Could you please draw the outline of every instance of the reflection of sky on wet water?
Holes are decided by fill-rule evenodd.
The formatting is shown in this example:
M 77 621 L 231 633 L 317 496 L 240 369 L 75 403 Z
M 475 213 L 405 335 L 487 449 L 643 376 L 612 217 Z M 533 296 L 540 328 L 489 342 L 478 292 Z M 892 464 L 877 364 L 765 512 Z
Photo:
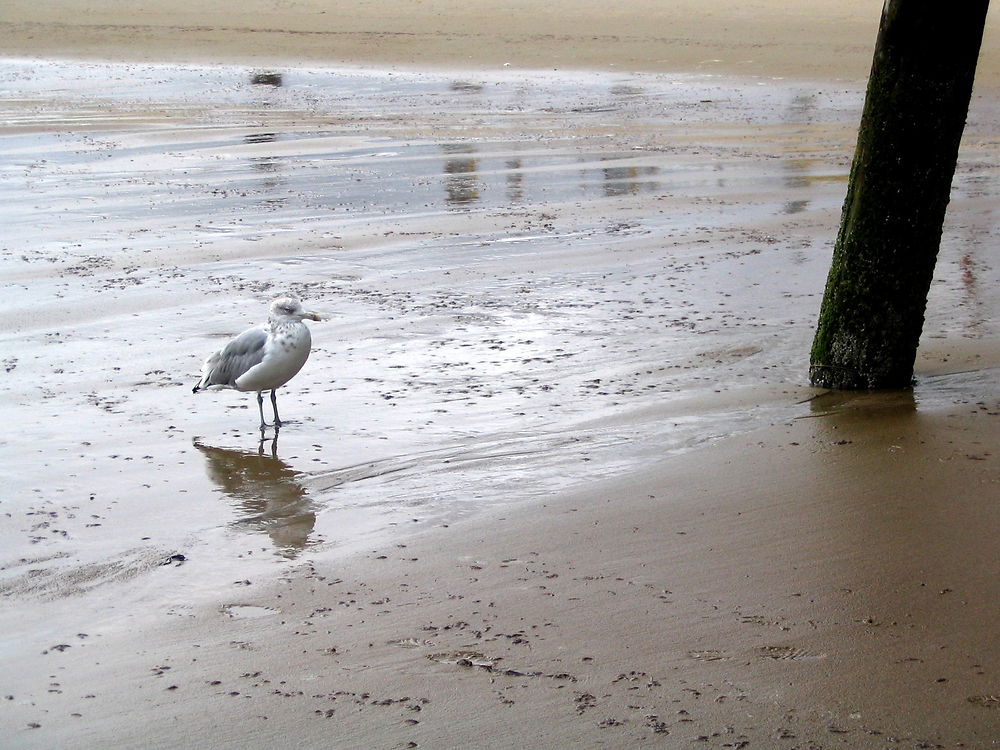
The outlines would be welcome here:
M 115 190 L 116 204 L 105 208 L 111 221 L 142 217 L 156 230 L 158 217 L 170 222 L 174 236 L 209 231 L 238 217 L 241 224 L 228 230 L 246 234 L 267 230 L 270 222 L 368 222 L 386 215 L 426 215 L 453 210 L 484 210 L 604 197 L 613 198 L 641 194 L 689 196 L 736 188 L 754 178 L 733 165 L 697 161 L 665 165 L 659 153 L 612 154 L 569 150 L 562 154 L 530 142 L 398 142 L 345 146 L 335 134 L 287 134 L 251 131 L 223 138 L 172 144 L 169 151 L 116 134 L 37 135 L 25 138 L 20 150 L 27 191 L 1 184 L 8 242 L 35 243 L 39 220 L 59 226 L 56 236 L 90 231 L 97 219 L 85 195 Z M 807 190 L 812 184 L 808 162 L 792 162 L 771 180 Z M 48 209 L 41 217 L 32 210 L 43 193 Z M 790 214 L 809 205 L 805 198 L 784 210 Z
M 561 160 L 528 153 L 520 155 L 491 154 L 489 150 L 480 150 L 475 143 L 453 143 L 440 146 L 445 157 L 443 170 L 445 199 L 449 207 L 460 208 L 479 203 L 513 206 L 546 200 L 569 200 L 591 196 L 596 193 L 611 197 L 664 190 L 666 186 L 654 178 L 662 171 L 658 166 L 633 165 L 628 162 L 639 161 L 634 155 L 613 156 L 584 154 L 568 155 Z M 601 162 L 623 162 L 621 166 L 600 167 Z
M 497 77 L 476 81 L 417 75 L 375 75 L 354 71 L 260 70 L 251 72 L 229 67 L 128 66 L 127 71 L 101 65 L 5 62 L 0 68 L 0 92 L 6 97 L 4 149 L 15 157 L 6 166 L 7 176 L 23 173 L 24 182 L 0 180 L 6 239 L 15 246 L 37 242 L 37 221 L 49 222 L 53 238 L 66 243 L 74 234 L 94 232 L 102 222 L 145 216 L 150 233 L 160 229 L 181 240 L 216 231 L 247 235 L 268 231 L 275 222 L 372 222 L 386 215 L 428 215 L 634 195 L 696 195 L 753 184 L 761 175 L 742 173 L 724 149 L 711 156 L 711 139 L 727 139 L 726 130 L 704 113 L 703 90 L 708 85 L 714 100 L 738 100 L 746 94 L 711 83 L 651 77 L 639 83 L 598 76 L 551 78 L 528 82 Z M 823 105 L 814 95 L 767 92 L 753 92 L 766 101 L 756 110 L 760 128 L 808 127 Z M 767 180 L 808 190 L 813 179 L 843 179 L 843 171 L 803 157 L 781 164 Z M 608 154 L 605 131 L 626 127 L 649 133 L 650 147 Z M 63 101 L 65 119 L 49 131 L 33 111 L 33 102 L 45 99 L 55 118 Z M 113 190 L 117 203 L 96 213 L 87 193 L 97 199 Z M 703 128 L 704 144 L 692 149 L 684 128 Z M 808 208 L 810 196 L 788 202 L 781 210 L 791 214 Z M 420 127 L 401 119 L 410 110 L 431 122 Z M 48 210 L 41 217 L 34 211 L 42 195 Z M 579 126 L 579 132 L 565 132 L 566 117 Z M 19 121 L 31 129 L 17 133 Z

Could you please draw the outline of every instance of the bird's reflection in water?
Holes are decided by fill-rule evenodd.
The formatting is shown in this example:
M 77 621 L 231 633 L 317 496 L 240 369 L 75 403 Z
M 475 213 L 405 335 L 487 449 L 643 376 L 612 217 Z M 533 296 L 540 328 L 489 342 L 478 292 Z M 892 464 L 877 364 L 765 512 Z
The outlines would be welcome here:
M 225 495 L 232 499 L 239 514 L 237 524 L 267 533 L 279 554 L 292 559 L 310 542 L 309 538 L 314 529 L 316 518 L 312 503 L 297 478 L 299 474 L 277 456 L 277 434 L 270 440 L 261 440 L 256 452 L 234 450 L 205 445 L 195 440 L 194 444 L 206 458 L 206 470 L 209 477 Z

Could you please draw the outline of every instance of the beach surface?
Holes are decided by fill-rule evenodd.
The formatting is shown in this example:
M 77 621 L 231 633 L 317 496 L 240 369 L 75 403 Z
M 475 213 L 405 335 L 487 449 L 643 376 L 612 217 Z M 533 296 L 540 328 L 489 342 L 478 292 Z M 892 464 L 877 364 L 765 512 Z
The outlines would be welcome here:
M 911 392 L 841 394 L 807 387 L 808 350 L 838 223 L 881 3 L 631 3 L 612 10 L 598 3 L 250 2 L 219 10 L 182 2 L 9 2 L 0 11 L 0 247 L 4 496 L 0 525 L 2 747 L 669 748 L 995 748 L 1000 740 L 1000 584 L 1000 260 L 997 9 L 992 10 Z M 264 315 L 269 299 L 291 291 L 320 313 L 310 362 L 278 396 L 285 428 L 258 433 L 254 394 L 190 394 L 204 357 Z

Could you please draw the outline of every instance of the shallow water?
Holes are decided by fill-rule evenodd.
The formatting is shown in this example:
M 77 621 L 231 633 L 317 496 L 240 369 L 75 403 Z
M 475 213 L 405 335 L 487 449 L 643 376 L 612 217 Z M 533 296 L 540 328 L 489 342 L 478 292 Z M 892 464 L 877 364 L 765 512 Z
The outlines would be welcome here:
M 861 92 L 810 84 L 658 75 L 462 74 L 6 62 L 0 64 L 0 196 L 4 402 L 10 427 L 0 439 L 6 494 L 0 532 L 4 593 L 59 609 L 66 596 L 102 591 L 179 615 L 192 599 L 272 573 L 276 566 L 403 540 L 407 527 L 452 522 L 479 507 L 536 500 L 741 431 L 807 413 L 806 357 L 843 196 Z M 996 335 L 997 262 L 988 249 L 999 231 L 992 203 L 1000 173 L 989 102 L 976 102 L 928 319 L 930 338 L 977 340 Z M 329 319 L 313 326 L 314 352 L 304 371 L 279 395 L 287 427 L 260 440 L 252 395 L 189 393 L 202 359 L 231 335 L 260 319 L 271 296 L 294 291 Z M 924 379 L 916 392 L 925 405 L 948 402 L 955 380 Z

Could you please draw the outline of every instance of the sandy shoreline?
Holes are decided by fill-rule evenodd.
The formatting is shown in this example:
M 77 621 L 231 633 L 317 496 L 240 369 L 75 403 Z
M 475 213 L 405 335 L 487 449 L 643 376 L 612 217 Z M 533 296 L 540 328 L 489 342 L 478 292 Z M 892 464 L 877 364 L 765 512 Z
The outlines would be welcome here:
M 4 259 L 9 295 L 45 294 L 32 319 L 3 307 L 9 413 L 22 432 L 3 438 L 6 484 L 27 499 L 7 512 L 3 569 L 5 673 L 0 683 L 11 748 L 171 747 L 504 748 L 535 747 L 992 748 L 1000 741 L 1000 657 L 996 645 L 1000 406 L 994 209 L 998 170 L 991 100 L 974 110 L 913 393 L 834 396 L 804 387 L 800 357 L 838 207 L 850 137 L 839 83 L 813 91 L 721 82 L 693 103 L 670 99 L 658 80 L 582 81 L 577 101 L 534 79 L 412 79 L 392 91 L 406 106 L 379 110 L 381 76 L 355 112 L 289 71 L 287 91 L 244 91 L 220 76 L 225 116 L 182 98 L 152 112 L 130 98 L 69 109 L 33 120 L 31 97 L 11 106 L 4 142 L 34 204 L 59 207 L 11 221 Z M 506 4 L 504 13 L 450 1 L 362 4 L 341 15 L 329 4 L 248 2 L 224 13 L 173 1 L 136 9 L 13 0 L 0 13 L 0 40 L 6 56 L 267 64 L 275 60 L 480 70 L 493 67 L 673 71 L 862 83 L 881 3 L 815 3 L 791 15 L 779 3 L 754 3 L 729 16 L 721 4 L 640 2 L 612 15 L 600 3 Z M 267 298 L 271 272 L 328 303 L 341 318 L 315 330 L 317 347 L 274 456 L 254 454 L 244 398 L 195 404 L 177 399 L 202 350 L 242 323 L 231 304 Z M 337 548 L 337 526 L 374 509 L 382 529 L 377 546 Z M 346 166 L 346 180 L 331 187 L 360 217 L 332 224 L 316 183 Z M 996 23 L 990 23 L 979 92 L 997 85 Z M 663 127 L 647 93 L 685 114 Z M 185 302 L 214 322 L 208 333 L 184 313 Z M 733 435 L 745 414 L 769 425 Z M 377 176 L 381 190 L 348 192 Z M 474 496 L 512 500 L 482 508 Z M 130 163 L 155 161 L 148 177 Z
M 864 75 L 877 17 L 877 2 L 843 4 L 809 3 L 810 10 L 790 14 L 775 3 L 753 3 L 734 11 L 695 2 L 668 3 L 637 2 L 611 12 L 605 2 L 553 2 L 541 7 L 526 0 L 494 6 L 449 0 L 415 3 L 281 3 L 256 0 L 219 10 L 180 0 L 133 9 L 124 17 L 116 4 L 89 6 L 81 16 L 74 2 L 35 3 L 15 1 L 7 5 L 0 27 L 0 44 L 8 55 L 63 55 L 110 59 L 189 62 L 193 60 L 362 63 L 406 66 L 489 67 L 646 70 L 697 70 L 768 75 L 807 63 L 794 73 L 820 77 L 832 71 L 855 78 Z M 868 6 L 867 18 L 857 8 Z
M 92 58 L 105 60 L 282 64 L 322 63 L 463 69 L 489 68 L 644 71 L 682 71 L 751 76 L 860 81 L 868 74 L 881 5 L 878 0 L 812 1 L 795 5 L 767 0 L 738 5 L 688 0 L 667 3 L 641 0 L 612 9 L 597 0 L 558 0 L 540 6 L 531 0 L 519 0 L 498 5 L 442 0 L 394 3 L 275 3 L 271 0 L 249 0 L 224 9 L 178 0 L 129 7 L 126 15 L 118 4 L 94 4 L 82 10 L 75 0 L 38 3 L 27 0 L 9 0 L 0 16 L 0 47 L 6 56 Z M 1000 33 L 996 29 L 999 12 L 994 7 L 985 41 L 979 84 L 996 87 L 1000 68 Z
M 52 676 L 30 673 L 18 693 L 59 685 L 38 716 L 41 730 L 18 732 L 18 747 L 89 747 L 113 737 L 115 746 L 172 747 L 182 737 L 210 738 L 214 747 L 265 746 L 295 737 L 300 746 L 357 747 L 684 747 L 701 739 L 710 746 L 819 747 L 992 747 L 996 738 L 996 654 L 991 633 L 995 598 L 996 469 L 989 461 L 999 405 L 917 409 L 905 394 L 819 402 L 804 418 L 663 463 L 648 471 L 535 505 L 441 528 L 335 563 L 305 563 L 278 582 L 234 582 L 216 606 L 195 608 L 158 625 L 140 617 L 138 631 L 75 636 L 45 657 Z M 90 674 L 90 697 L 69 691 L 74 673 Z M 157 574 L 164 586 L 176 567 Z

